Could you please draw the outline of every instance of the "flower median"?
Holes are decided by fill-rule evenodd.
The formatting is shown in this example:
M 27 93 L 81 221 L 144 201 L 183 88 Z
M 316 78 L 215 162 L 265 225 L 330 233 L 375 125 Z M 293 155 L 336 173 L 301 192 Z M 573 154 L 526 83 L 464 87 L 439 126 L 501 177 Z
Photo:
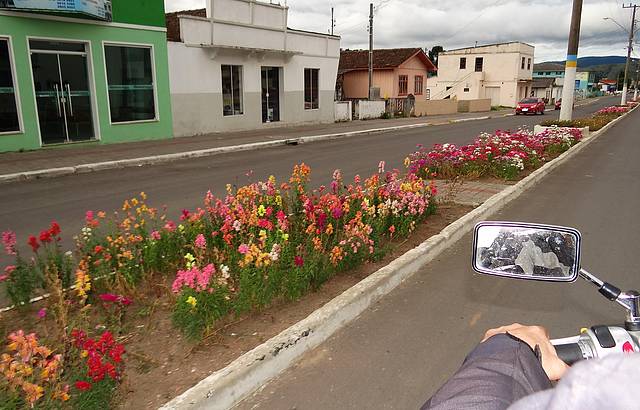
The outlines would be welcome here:
M 583 118 L 579 118 L 567 121 L 555 120 L 545 121 L 540 125 L 547 126 L 574 127 L 580 128 L 589 127 L 590 131 L 597 131 L 599 130 L 610 122 L 628 112 L 630 108 L 633 108 L 636 104 L 635 102 L 631 102 L 626 106 L 615 106 L 607 107 L 598 111 L 589 117 Z
M 179 221 L 170 220 L 163 211 L 148 206 L 145 193 L 125 201 L 121 210 L 111 217 L 101 211 L 86 211 L 84 228 L 75 238 L 76 250 L 65 253 L 60 245 L 61 228 L 57 223 L 27 240 L 31 255 L 25 256 L 17 251 L 15 233 L 3 232 L 2 240 L 6 253 L 15 257 L 15 263 L 5 268 L 0 280 L 5 283 L 8 295 L 17 307 L 27 313 L 30 298 L 40 293 L 51 294 L 47 307 L 33 315 L 48 336 L 43 338 L 62 354 L 56 357 L 65 376 L 56 384 L 39 382 L 37 392 L 26 391 L 32 386 L 12 383 L 14 373 L 0 374 L 0 406 L 28 407 L 34 403 L 54 403 L 63 408 L 67 400 L 77 404 L 77 397 L 90 397 L 95 405 L 108 405 L 109 395 L 101 394 L 112 390 L 119 377 L 125 349 L 117 345 L 91 350 L 101 339 L 114 344 L 114 338 L 85 330 L 109 328 L 115 335 L 128 332 L 125 316 L 147 286 L 169 281 L 167 296 L 173 300 L 173 324 L 190 338 L 197 340 L 210 333 L 219 319 L 264 308 L 276 301 L 293 300 L 318 287 L 336 274 L 382 256 L 391 240 L 408 236 L 435 208 L 435 185 L 412 172 L 386 171 L 382 161 L 377 173 L 364 180 L 357 175 L 352 182 L 344 181 L 341 171 L 335 171 L 330 185 L 309 190 L 311 171 L 305 164 L 297 165 L 288 181 L 279 184 L 274 177 L 237 188 L 228 185 L 226 195 L 219 199 L 208 192 L 200 209 L 182 211 Z M 87 361 L 88 371 L 83 377 L 77 351 Z M 14 347 L 11 342 L 5 350 L 11 355 Z M 53 356 L 48 355 L 41 360 L 51 361 Z M 30 340 L 39 340 L 34 334 Z
M 567 150 L 572 146 L 579 142 L 582 136 L 579 130 L 571 128 L 550 128 L 538 134 L 525 130 L 514 132 L 497 131 L 493 134 L 482 134 L 471 144 L 458 147 L 452 144 L 435 145 L 433 149 L 429 150 L 422 147 L 407 158 L 406 164 L 410 172 L 414 173 L 423 178 L 429 177 L 447 179 L 493 177 L 508 180 L 518 179 L 524 171 L 537 168 L 553 157 Z

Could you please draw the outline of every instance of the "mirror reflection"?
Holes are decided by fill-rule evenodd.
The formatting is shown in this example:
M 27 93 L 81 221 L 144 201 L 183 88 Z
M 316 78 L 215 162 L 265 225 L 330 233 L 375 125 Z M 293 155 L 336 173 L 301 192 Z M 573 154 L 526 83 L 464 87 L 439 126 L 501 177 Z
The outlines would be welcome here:
M 521 226 L 502 226 L 491 225 L 479 227 L 476 232 L 475 266 L 485 273 L 492 273 L 506 275 L 545 278 L 555 278 L 562 279 L 572 277 L 577 270 L 578 248 L 579 236 L 573 233 L 550 229 L 544 229 Z

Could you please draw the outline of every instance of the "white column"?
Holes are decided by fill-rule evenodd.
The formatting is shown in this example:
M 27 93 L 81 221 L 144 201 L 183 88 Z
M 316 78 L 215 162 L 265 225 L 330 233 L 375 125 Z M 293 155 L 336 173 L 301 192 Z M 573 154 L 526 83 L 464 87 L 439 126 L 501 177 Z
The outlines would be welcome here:
M 572 120 L 573 103 L 574 97 L 577 66 L 577 55 L 568 55 L 565 67 L 565 74 L 563 86 L 561 111 L 559 117 L 561 121 L 568 121 Z

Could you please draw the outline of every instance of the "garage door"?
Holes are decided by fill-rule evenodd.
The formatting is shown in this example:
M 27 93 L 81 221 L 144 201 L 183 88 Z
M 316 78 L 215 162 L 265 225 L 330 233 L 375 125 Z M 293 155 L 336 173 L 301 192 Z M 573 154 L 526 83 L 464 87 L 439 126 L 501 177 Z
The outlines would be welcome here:
M 500 104 L 500 87 L 486 87 L 485 90 L 485 98 L 489 99 L 490 97 L 491 101 L 491 105 L 494 106 L 499 106 Z

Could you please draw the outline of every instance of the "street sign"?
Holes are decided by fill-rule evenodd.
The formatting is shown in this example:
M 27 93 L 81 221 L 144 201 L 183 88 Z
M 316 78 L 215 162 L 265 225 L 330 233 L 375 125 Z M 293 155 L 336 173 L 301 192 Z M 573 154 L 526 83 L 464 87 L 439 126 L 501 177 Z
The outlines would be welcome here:
M 82 14 L 107 21 L 111 21 L 112 17 L 111 0 L 0 0 L 0 9 L 8 9 L 24 11 L 47 11 L 60 12 L 77 13 Z

